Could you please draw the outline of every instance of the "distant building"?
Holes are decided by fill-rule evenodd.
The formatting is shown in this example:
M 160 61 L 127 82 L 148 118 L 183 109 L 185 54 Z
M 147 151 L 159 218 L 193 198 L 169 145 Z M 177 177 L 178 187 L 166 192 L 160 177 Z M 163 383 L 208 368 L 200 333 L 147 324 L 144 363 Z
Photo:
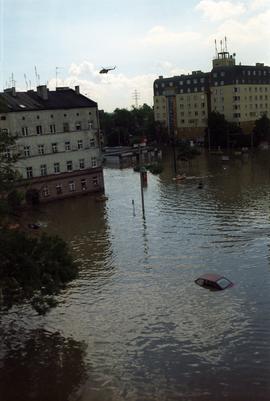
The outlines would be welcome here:
M 224 115 L 226 119 L 239 125 L 245 133 L 250 133 L 254 126 L 254 122 L 264 114 L 270 116 L 270 67 L 258 62 L 255 66 L 235 65 L 235 54 L 231 55 L 224 49 L 220 52 L 216 52 L 211 72 L 194 71 L 190 74 L 165 78 L 161 75 L 154 83 L 154 103 L 155 121 L 163 123 L 167 127 L 169 136 L 174 136 L 180 139 L 198 139 L 204 137 L 207 126 L 208 114 L 212 111 L 216 111 Z
M 26 198 L 30 204 L 68 197 L 84 193 L 104 191 L 104 186 L 101 151 L 99 140 L 99 124 L 97 103 L 80 94 L 78 85 L 74 90 L 67 87 L 58 88 L 54 91 L 50 91 L 45 84 L 37 87 L 37 91 L 31 90 L 24 92 L 16 92 L 15 88 L 6 89 L 0 96 L 0 130 L 16 138 L 16 145 L 6 150 L 9 155 L 14 154 L 18 155 L 16 167 L 21 177 L 18 185 L 25 190 Z

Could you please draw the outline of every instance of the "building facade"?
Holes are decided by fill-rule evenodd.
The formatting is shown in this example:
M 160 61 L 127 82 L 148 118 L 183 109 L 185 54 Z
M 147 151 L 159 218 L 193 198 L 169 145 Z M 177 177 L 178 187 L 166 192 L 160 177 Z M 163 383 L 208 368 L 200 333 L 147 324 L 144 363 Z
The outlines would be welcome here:
M 190 139 L 201 140 L 206 134 L 208 116 L 211 111 L 222 113 L 227 121 L 237 123 L 242 129 L 243 133 L 249 134 L 253 129 L 255 121 L 265 114 L 270 117 L 270 67 L 258 62 L 254 66 L 236 65 L 235 54 L 231 55 L 226 50 L 216 53 L 211 72 L 194 71 L 190 74 L 165 78 L 161 75 L 154 83 L 154 105 L 155 121 L 159 122 L 167 128 L 169 136 L 181 139 Z
M 80 94 L 78 85 L 74 90 L 67 87 L 58 88 L 54 91 L 50 91 L 45 84 L 37 87 L 37 91 L 31 90 L 24 92 L 16 92 L 15 88 L 6 89 L 0 96 L 0 129 L 4 132 L 15 137 L 16 141 L 14 146 L 6 150 L 8 155 L 17 155 L 16 168 L 21 178 L 18 184 L 26 192 L 26 200 L 30 203 L 43 202 L 91 192 L 99 192 L 104 190 L 104 185 L 99 133 L 100 134 L 97 103 Z

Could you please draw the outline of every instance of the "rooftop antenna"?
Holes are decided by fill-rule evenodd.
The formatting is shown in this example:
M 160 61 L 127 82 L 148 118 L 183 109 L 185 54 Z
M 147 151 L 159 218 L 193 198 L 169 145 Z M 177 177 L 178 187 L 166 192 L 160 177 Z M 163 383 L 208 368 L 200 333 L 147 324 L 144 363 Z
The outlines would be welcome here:
M 56 66 L 55 69 L 56 84 L 56 88 L 58 85 L 58 70 L 64 67 L 60 67 Z
M 31 91 L 31 80 L 29 80 L 29 88 Z
M 27 92 L 28 90 L 28 83 L 27 78 L 25 73 L 24 75 L 26 87 Z
M 225 35 L 225 51 L 227 52 L 228 51 L 227 46 L 227 39 Z
M 14 79 L 14 74 L 12 71 L 11 78 L 11 86 L 14 87 L 15 87 L 16 83 L 16 81 Z
M 36 82 L 36 86 L 39 86 L 40 84 L 40 76 L 37 72 L 37 67 L 36 66 L 34 67 L 35 71 Z
M 215 46 L 216 58 L 218 55 L 217 42 L 215 38 Z
M 221 52 L 223 51 L 222 46 L 222 40 L 220 40 Z

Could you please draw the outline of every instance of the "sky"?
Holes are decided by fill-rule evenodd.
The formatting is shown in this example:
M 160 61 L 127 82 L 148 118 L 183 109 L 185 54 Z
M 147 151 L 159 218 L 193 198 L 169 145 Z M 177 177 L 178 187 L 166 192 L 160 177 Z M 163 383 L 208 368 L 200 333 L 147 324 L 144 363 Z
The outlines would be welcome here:
M 215 38 L 219 49 L 221 40 L 226 36 L 228 49 L 231 53 L 236 53 L 236 62 L 248 65 L 253 65 L 258 62 L 270 65 L 270 0 L 168 0 L 49 0 L 0 0 L 0 80 L 1 90 L 10 86 L 14 79 L 17 91 L 35 88 L 37 84 L 47 84 L 52 91 L 57 86 L 80 86 L 81 93 L 98 102 L 99 108 L 111 113 L 115 108 L 126 108 L 130 109 L 133 105 L 153 104 L 153 83 L 160 75 L 167 77 L 190 73 L 195 70 L 210 71 L 215 53 Z M 115 70 L 105 74 L 99 74 L 100 68 L 116 66 Z M 137 94 L 137 104 L 135 98 L 135 90 Z

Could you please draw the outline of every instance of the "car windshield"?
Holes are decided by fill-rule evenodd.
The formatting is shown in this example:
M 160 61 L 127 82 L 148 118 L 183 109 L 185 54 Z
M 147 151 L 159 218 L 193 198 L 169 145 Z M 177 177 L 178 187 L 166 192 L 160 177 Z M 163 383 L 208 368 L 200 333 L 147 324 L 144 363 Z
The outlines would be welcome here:
M 230 285 L 231 284 L 230 281 L 225 278 L 222 278 L 218 280 L 217 283 L 222 289 L 224 289 Z

